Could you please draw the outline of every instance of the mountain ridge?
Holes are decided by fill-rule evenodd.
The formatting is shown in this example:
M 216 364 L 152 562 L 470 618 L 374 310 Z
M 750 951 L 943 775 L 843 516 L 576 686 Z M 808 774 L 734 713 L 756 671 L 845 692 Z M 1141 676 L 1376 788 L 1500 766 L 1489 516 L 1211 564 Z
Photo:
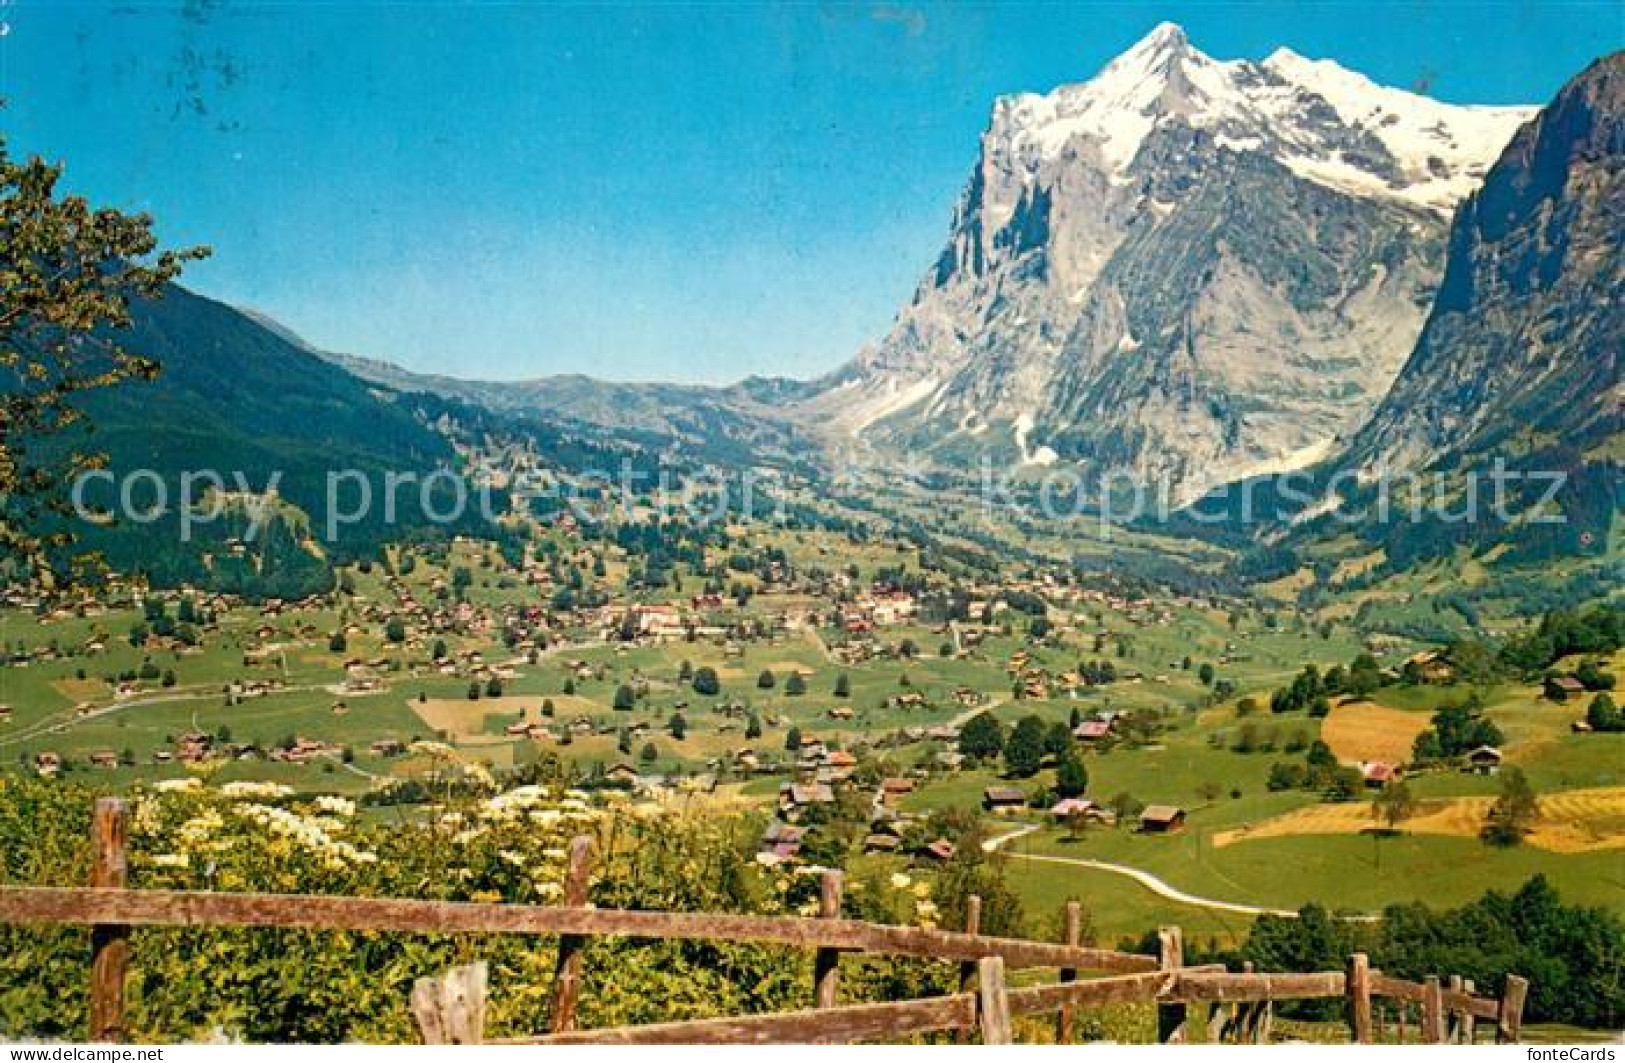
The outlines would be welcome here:
M 1084 83 L 998 99 L 946 245 L 885 339 L 825 379 L 801 412 L 863 442 L 964 465 L 967 452 L 1026 465 L 1075 464 L 1098 475 L 1122 467 L 1142 478 L 1171 480 L 1187 500 L 1219 482 L 1321 455 L 1376 406 L 1418 333 L 1441 266 L 1445 220 L 1439 209 L 1469 187 L 1529 109 L 1457 107 L 1379 86 L 1342 68 L 1279 52 L 1266 62 L 1214 60 L 1193 48 L 1182 31 L 1166 23 Z

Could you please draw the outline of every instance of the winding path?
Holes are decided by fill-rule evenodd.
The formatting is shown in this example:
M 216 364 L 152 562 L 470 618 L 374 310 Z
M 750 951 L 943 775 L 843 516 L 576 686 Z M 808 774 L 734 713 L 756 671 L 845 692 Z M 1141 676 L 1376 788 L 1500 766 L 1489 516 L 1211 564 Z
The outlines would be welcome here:
M 1194 906 L 1246 915 L 1271 915 L 1293 918 L 1298 914 L 1294 911 L 1229 902 L 1190 894 L 1145 871 L 1130 866 L 1089 859 L 1024 853 L 1009 853 L 1010 858 L 1074 866 L 1110 872 L 1128 877 L 1154 893 L 1167 899 Z M 990 852 L 1001 848 L 1007 843 L 1032 833 L 1040 829 L 1038 825 L 1028 824 L 983 842 L 983 849 Z

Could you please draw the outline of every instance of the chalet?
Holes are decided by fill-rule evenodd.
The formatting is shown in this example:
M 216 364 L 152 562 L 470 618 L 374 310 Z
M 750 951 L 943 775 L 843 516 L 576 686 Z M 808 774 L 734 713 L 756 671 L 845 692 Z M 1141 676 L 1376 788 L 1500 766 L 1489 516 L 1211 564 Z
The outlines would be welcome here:
M 117 767 L 119 762 L 118 754 L 111 750 L 98 750 L 91 753 L 88 758 L 90 764 L 94 767 L 105 769 L 112 769 Z
M 928 859 L 945 862 L 952 859 L 956 851 L 953 843 L 945 839 L 937 839 L 924 846 L 920 852 L 921 856 Z
M 1454 667 L 1436 651 L 1426 651 L 1413 655 L 1406 663 L 1406 671 L 1421 681 L 1427 683 L 1445 683 L 1454 679 Z
M 1049 808 L 1049 813 L 1058 820 L 1067 820 L 1079 815 L 1086 815 L 1096 807 L 1092 801 L 1074 797 L 1062 799 Z
M 878 852 L 889 853 L 894 852 L 901 846 L 901 839 L 894 834 L 884 833 L 873 833 L 864 838 L 863 845 L 865 852 Z
M 213 742 L 212 736 L 195 732 L 182 735 L 177 743 L 176 758 L 184 762 L 193 763 L 204 760 L 210 753 Z
M 824 763 L 837 768 L 848 768 L 855 767 L 858 759 L 852 754 L 843 750 L 829 752 L 824 758 Z
M 9 705 L 0 705 L 0 723 L 7 723 L 11 721 L 13 716 L 13 708 Z
M 1008 813 L 1022 810 L 1027 804 L 1026 794 L 1019 789 L 1012 787 L 991 786 L 984 789 L 983 806 L 987 811 L 997 813 Z
M 926 729 L 926 737 L 931 740 L 950 741 L 957 741 L 960 735 L 959 728 L 951 725 L 937 725 Z
M 511 736 L 528 736 L 532 725 L 524 720 L 520 720 L 509 724 L 504 728 L 505 734 Z
M 43 751 L 35 755 L 34 762 L 36 770 L 41 776 L 54 776 L 60 772 L 62 765 L 62 759 L 58 753 L 51 751 Z
M 933 758 L 933 763 L 948 771 L 958 771 L 963 765 L 966 759 L 964 755 L 955 751 L 943 751 L 935 754 Z
M 370 745 L 370 750 L 375 756 L 386 757 L 399 755 L 405 751 L 406 747 L 402 741 L 390 738 L 375 740 Z
M 1379 761 L 1363 762 L 1360 767 L 1364 783 L 1367 787 L 1379 789 L 1396 780 L 1399 776 L 1399 772 L 1393 765 Z
M 882 780 L 880 786 L 880 792 L 884 800 L 892 800 L 913 792 L 916 786 L 912 779 L 901 777 L 889 777 Z
M 1142 831 L 1148 833 L 1172 833 L 1184 829 L 1187 813 L 1177 806 L 1165 805 L 1149 805 L 1142 811 L 1140 822 Z
M 832 804 L 835 799 L 833 790 L 828 783 L 786 783 L 780 789 L 780 807 L 788 809 L 796 809 L 817 805 Z
M 1476 774 L 1487 775 L 1495 774 L 1499 770 L 1503 757 L 1502 752 L 1493 746 L 1483 745 L 1472 750 L 1466 754 L 1466 760 L 1470 771 Z
M 854 711 L 849 707 L 841 706 L 828 709 L 827 714 L 830 719 L 844 721 L 853 719 Z
M 640 775 L 636 768 L 624 762 L 619 762 L 607 769 L 604 776 L 606 780 L 618 784 L 630 786 L 634 785 L 640 780 Z
M 1095 742 L 1108 736 L 1112 728 L 1112 721 L 1100 719 L 1091 719 L 1080 722 L 1072 732 L 1074 738 L 1086 742 Z

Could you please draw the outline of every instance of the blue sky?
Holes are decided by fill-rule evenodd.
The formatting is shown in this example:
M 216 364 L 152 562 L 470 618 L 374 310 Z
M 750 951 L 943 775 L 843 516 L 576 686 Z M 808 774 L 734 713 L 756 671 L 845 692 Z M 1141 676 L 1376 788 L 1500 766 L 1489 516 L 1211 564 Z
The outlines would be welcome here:
M 1082 80 L 1165 18 L 1185 25 L 1196 47 L 1219 58 L 1262 57 L 1280 45 L 1455 102 L 1541 103 L 1586 62 L 1625 43 L 1625 7 L 1618 3 L 1155 4 L 843 5 L 664 4 L 644 6 L 331 2 L 279 3 L 0 0 L 0 94 L 9 100 L 0 122 L 13 150 L 66 161 L 70 186 L 103 202 L 153 212 L 166 241 L 213 245 L 215 257 L 190 271 L 187 283 L 204 293 L 269 312 L 323 347 L 388 358 L 415 369 L 503 379 L 572 371 L 622 379 L 731 380 L 750 373 L 811 376 L 835 367 L 884 330 L 938 250 L 995 95 Z

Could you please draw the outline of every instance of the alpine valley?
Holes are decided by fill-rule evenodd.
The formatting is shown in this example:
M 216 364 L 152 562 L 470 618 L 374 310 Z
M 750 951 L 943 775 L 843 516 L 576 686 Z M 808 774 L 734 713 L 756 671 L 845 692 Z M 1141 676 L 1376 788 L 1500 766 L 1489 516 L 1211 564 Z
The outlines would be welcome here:
M 1018 538 L 1038 556 L 1102 556 L 1063 523 L 1039 533 L 1019 503 L 1047 478 L 1064 477 L 1075 516 L 1097 516 L 1125 476 L 1154 486 L 1166 505 L 1106 552 L 1112 565 L 1194 586 L 1247 587 L 1309 569 L 1318 594 L 1470 553 L 1500 557 L 1485 593 L 1566 598 L 1617 563 L 1620 446 L 1619 55 L 1600 60 L 1546 109 L 1455 105 L 1377 84 L 1334 63 L 1279 50 L 1261 61 L 1212 59 L 1166 22 L 1083 83 L 997 99 L 943 248 L 887 335 L 818 380 L 750 378 L 730 387 L 613 383 L 577 376 L 497 383 L 415 374 L 383 360 L 319 351 L 268 318 L 188 297 L 141 314 L 137 333 L 171 369 L 154 387 L 160 397 L 187 387 L 195 367 L 208 375 L 216 408 L 262 409 L 290 426 L 309 420 L 300 390 L 283 392 L 208 367 L 262 348 L 308 364 L 297 377 L 326 396 L 330 430 L 373 424 L 366 447 L 404 439 L 402 414 L 430 436 L 409 445 L 417 467 L 432 468 L 454 446 L 464 467 L 515 446 L 567 476 L 616 456 L 723 474 L 770 470 L 801 490 L 907 526 L 947 519 L 969 542 Z M 1465 530 L 1428 518 L 1398 523 L 1351 520 L 1332 483 L 1339 472 L 1480 468 L 1514 455 L 1523 468 L 1552 465 L 1564 482 L 1547 502 L 1571 517 L 1558 528 L 1517 517 Z M 112 435 L 112 455 L 178 473 L 216 431 L 144 393 L 105 396 L 111 423 L 174 416 L 184 446 L 159 455 Z M 1241 483 L 1265 500 L 1246 522 L 1192 518 Z M 971 497 L 990 468 L 1014 487 L 1016 506 L 990 519 Z M 1310 484 L 1295 504 L 1277 497 L 1284 473 Z M 1530 481 L 1514 494 L 1520 514 L 1541 498 Z M 1570 560 L 1542 574 L 1518 563 L 1560 556 Z

